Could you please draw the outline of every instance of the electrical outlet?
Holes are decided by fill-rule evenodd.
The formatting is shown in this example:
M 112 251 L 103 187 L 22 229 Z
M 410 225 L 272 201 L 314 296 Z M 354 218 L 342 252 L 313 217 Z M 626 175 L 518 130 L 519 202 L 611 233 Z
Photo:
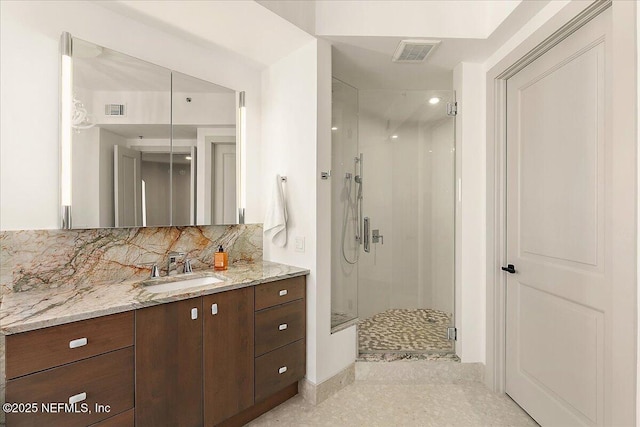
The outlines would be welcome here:
M 298 252 L 305 252 L 305 238 L 303 237 L 296 237 L 295 240 L 295 251 Z

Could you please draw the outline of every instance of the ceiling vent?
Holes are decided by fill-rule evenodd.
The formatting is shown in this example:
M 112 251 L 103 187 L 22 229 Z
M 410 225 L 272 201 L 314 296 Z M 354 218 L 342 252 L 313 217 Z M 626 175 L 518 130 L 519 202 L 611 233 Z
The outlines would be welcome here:
M 123 104 L 105 104 L 105 115 L 108 116 L 125 116 L 125 105 Z
M 441 41 L 429 40 L 415 40 L 402 40 L 399 44 L 393 56 L 392 61 L 400 63 L 420 63 L 425 61 L 438 45 Z

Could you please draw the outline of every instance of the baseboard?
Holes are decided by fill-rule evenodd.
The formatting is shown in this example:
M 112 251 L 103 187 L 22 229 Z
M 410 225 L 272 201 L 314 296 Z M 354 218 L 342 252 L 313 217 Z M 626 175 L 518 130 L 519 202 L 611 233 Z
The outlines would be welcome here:
M 315 384 L 309 381 L 305 378 L 299 382 L 299 392 L 306 402 L 316 405 L 322 402 L 332 395 L 355 381 L 355 363 L 352 363 L 346 368 L 330 378 L 319 384 Z

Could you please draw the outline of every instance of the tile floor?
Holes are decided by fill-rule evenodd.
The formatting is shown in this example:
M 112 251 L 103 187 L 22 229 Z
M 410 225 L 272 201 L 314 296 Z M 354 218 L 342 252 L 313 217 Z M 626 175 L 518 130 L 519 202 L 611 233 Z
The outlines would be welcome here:
M 442 311 L 430 309 L 390 309 L 358 322 L 358 344 L 360 353 L 414 352 L 421 353 L 453 353 L 453 341 L 447 340 L 447 329 L 451 324 L 451 315 Z
M 507 396 L 493 394 L 480 381 L 461 379 L 460 375 L 451 377 L 441 369 L 434 375 L 433 370 L 418 369 L 421 363 L 452 364 L 457 362 L 398 361 L 388 363 L 356 362 L 356 381 L 316 406 L 307 403 L 298 395 L 250 423 L 251 427 L 290 426 L 374 427 L 379 426 L 462 426 L 466 427 L 481 426 L 538 426 L 535 422 Z M 360 364 L 398 366 L 402 373 L 401 378 L 389 371 L 385 376 L 374 370 L 358 374 Z M 415 371 L 419 375 L 410 375 Z M 445 377 L 455 378 L 449 381 Z

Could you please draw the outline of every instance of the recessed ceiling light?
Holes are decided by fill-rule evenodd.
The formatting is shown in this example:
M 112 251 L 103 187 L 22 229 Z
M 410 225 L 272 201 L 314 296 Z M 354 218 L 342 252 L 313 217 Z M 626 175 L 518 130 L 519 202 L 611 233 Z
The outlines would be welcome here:
M 334 127 L 331 128 L 332 131 L 334 131 L 338 130 L 338 128 L 334 126 Z
M 394 139 L 398 139 L 398 135 L 392 135 L 391 138 Z
M 192 160 L 192 157 L 190 156 L 185 156 L 185 160 Z
M 436 97 L 433 97 L 429 99 L 428 102 L 433 105 L 438 104 L 440 102 L 440 98 Z

